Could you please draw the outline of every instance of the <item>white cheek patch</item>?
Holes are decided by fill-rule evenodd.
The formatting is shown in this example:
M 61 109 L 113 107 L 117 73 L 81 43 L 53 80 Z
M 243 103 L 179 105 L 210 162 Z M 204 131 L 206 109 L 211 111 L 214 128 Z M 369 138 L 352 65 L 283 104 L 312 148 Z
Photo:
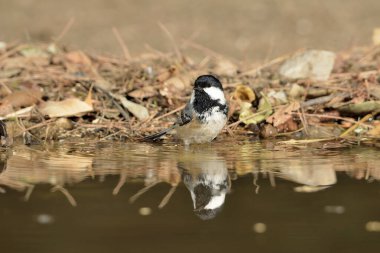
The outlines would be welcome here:
M 222 104 L 225 104 L 226 100 L 225 99 L 224 94 L 222 90 L 216 87 L 207 87 L 209 88 L 204 88 L 204 91 L 209 95 L 212 100 L 220 100 L 218 101 Z
M 210 201 L 204 208 L 205 209 L 214 209 L 218 208 L 222 206 L 225 200 L 225 194 L 224 194 L 217 196 L 213 196 Z

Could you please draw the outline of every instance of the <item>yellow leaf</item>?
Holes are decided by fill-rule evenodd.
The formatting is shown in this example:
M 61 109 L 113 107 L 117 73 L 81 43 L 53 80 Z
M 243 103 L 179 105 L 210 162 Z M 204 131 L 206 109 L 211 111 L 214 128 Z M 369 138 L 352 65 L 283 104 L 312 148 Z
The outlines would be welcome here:
M 260 100 L 258 108 L 258 110 L 255 114 L 252 110 L 252 106 L 251 103 L 245 102 L 241 102 L 240 107 L 241 105 L 241 112 L 240 110 L 239 120 L 245 124 L 247 125 L 250 124 L 257 124 L 265 120 L 272 114 L 273 110 L 268 98 L 263 94 L 262 93 L 262 97 Z
M 256 98 L 254 91 L 249 87 L 245 85 L 239 84 L 236 88 L 234 92 L 234 98 L 241 101 L 248 102 L 252 103 Z

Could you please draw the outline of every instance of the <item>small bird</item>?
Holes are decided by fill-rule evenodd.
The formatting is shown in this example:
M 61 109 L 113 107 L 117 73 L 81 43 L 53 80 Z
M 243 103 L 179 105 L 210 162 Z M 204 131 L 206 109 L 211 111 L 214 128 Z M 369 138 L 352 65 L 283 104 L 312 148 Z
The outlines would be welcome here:
M 186 187 L 190 192 L 193 203 L 195 214 L 203 220 L 207 220 L 215 218 L 220 211 L 221 211 L 225 201 L 226 195 L 230 191 L 231 183 L 226 163 L 224 159 L 206 150 L 198 151 L 186 160 L 178 162 L 178 168 L 181 173 L 182 179 Z
M 149 136 L 144 137 L 144 140 L 155 140 L 175 129 L 177 138 L 182 140 L 186 146 L 193 143 L 204 143 L 212 141 L 218 135 L 225 125 L 227 121 L 228 107 L 221 82 L 215 77 L 211 75 L 201 75 L 195 81 L 190 100 L 186 105 L 176 122 L 171 127 L 160 132 Z

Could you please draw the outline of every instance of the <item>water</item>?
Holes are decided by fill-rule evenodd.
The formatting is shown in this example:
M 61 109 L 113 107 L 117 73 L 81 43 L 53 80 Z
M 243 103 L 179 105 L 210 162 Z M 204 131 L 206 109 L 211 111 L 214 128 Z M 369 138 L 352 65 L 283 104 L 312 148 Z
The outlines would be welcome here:
M 17 146 L 1 155 L 0 174 L 0 244 L 3 252 L 228 252 L 240 250 L 262 252 L 377 252 L 380 245 L 380 192 L 379 181 L 380 177 L 379 148 L 354 147 L 341 149 L 322 149 L 317 146 L 302 146 L 290 147 L 270 142 L 220 140 L 212 144 L 188 148 L 170 143 L 156 144 L 126 143 L 64 143 L 41 146 Z

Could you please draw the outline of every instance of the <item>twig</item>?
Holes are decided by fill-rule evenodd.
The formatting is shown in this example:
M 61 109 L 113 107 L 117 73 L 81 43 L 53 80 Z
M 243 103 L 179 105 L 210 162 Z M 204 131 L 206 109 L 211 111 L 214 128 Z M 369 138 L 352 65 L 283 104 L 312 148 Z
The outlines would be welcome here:
M 308 126 L 308 122 L 307 122 L 303 108 L 301 107 L 299 110 L 298 115 L 301 120 L 304 130 L 304 131 L 307 136 L 309 135 Z
M 99 141 L 103 141 L 109 139 L 109 138 L 118 134 L 123 130 L 119 130 L 115 132 L 104 137 L 99 140 Z
M 54 42 L 57 43 L 62 39 L 71 28 L 72 26 L 75 22 L 75 18 L 73 17 L 71 18 L 70 18 L 66 25 L 65 25 L 63 29 L 57 37 L 57 38 L 54 39 Z
M 218 58 L 225 58 L 222 55 L 202 45 L 196 43 L 192 41 L 187 40 L 187 41 L 182 42 L 185 44 L 183 45 L 187 45 L 195 49 L 197 49 L 204 52 L 207 56 L 205 57 L 213 56 L 211 57 Z
M 28 128 L 25 128 L 21 126 L 19 127 L 23 128 L 23 132 L 15 136 L 15 137 L 19 136 L 24 133 L 36 128 L 42 127 L 53 122 L 54 121 L 56 120 L 54 119 L 51 119 L 47 120 L 43 122 L 39 123 Z
M 341 120 L 349 122 L 354 124 L 359 123 L 361 125 L 363 125 L 370 128 L 374 128 L 374 126 L 368 125 L 367 124 L 356 121 L 349 118 L 342 117 L 338 116 L 325 115 L 317 114 L 309 114 L 305 113 L 304 116 L 309 117 L 314 117 L 330 119 Z M 292 113 L 292 115 L 298 115 L 298 113 Z
M 372 114 L 368 114 L 359 121 L 354 125 L 352 126 L 339 136 L 340 138 L 344 138 L 347 135 L 353 131 L 362 123 L 363 123 L 369 119 L 373 117 L 373 115 Z
M 113 191 L 113 195 L 117 195 L 122 187 L 125 183 L 127 178 L 127 174 L 125 170 L 123 170 L 120 175 L 120 178 L 118 183 L 114 189 Z
M 8 51 L 0 56 L 0 62 L 5 59 L 14 54 L 27 47 L 28 46 L 24 44 L 22 45 L 16 46 L 16 47 Z
M 106 95 L 112 102 L 114 105 L 122 115 L 123 116 L 125 120 L 129 120 L 129 114 L 123 109 L 121 105 L 117 102 L 116 101 L 112 95 L 111 92 L 107 91 L 100 87 L 95 85 L 96 90 L 100 91 Z
M 29 201 L 31 195 L 35 187 L 34 185 L 30 185 L 32 186 L 28 186 L 26 193 L 24 197 L 25 202 L 26 201 Z
M 183 105 L 173 110 L 158 117 L 153 119 L 153 121 L 156 121 L 171 115 L 175 113 L 184 109 L 185 107 L 185 105 Z
M 173 36 L 167 28 L 168 27 L 164 26 L 161 22 L 158 22 L 158 24 L 160 27 L 165 33 L 168 37 L 171 42 L 178 60 L 182 60 L 183 58 L 183 57 L 179 49 Z
M 12 94 L 12 91 L 4 82 L 0 81 L 0 84 L 5 90 L 8 94 Z
M 177 187 L 177 185 L 173 185 L 175 186 L 172 186 L 169 192 L 165 196 L 162 200 L 160 204 L 158 206 L 159 209 L 162 209 L 169 201 L 171 197 L 174 193 Z
M 126 61 L 130 61 L 132 58 L 130 54 L 130 52 L 126 44 L 122 38 L 120 33 L 117 28 L 113 27 L 112 30 L 119 44 L 122 49 L 124 56 L 126 60 Z
M 274 175 L 272 171 L 268 171 L 269 176 L 269 180 L 272 187 L 276 187 L 276 183 Z
M 338 94 L 334 93 L 332 94 L 312 99 L 306 101 L 301 104 L 302 107 L 306 107 L 318 105 L 323 104 L 329 102 L 334 98 L 336 97 L 340 97 L 345 98 L 350 96 L 350 94 L 348 93 L 342 93 Z
M 253 174 L 253 184 L 256 188 L 255 189 L 255 193 L 258 194 L 259 192 L 260 187 L 257 183 L 258 178 L 258 174 L 259 173 L 255 172 Z
M 77 206 L 77 203 L 73 196 L 68 192 L 68 190 L 59 185 L 54 186 L 51 190 L 51 192 L 54 192 L 58 190 L 59 191 L 68 199 L 69 203 L 73 206 Z
M 130 203 L 132 203 L 136 201 L 139 197 L 153 187 L 159 183 L 161 182 L 159 181 L 152 183 L 148 185 L 140 190 L 129 199 Z

